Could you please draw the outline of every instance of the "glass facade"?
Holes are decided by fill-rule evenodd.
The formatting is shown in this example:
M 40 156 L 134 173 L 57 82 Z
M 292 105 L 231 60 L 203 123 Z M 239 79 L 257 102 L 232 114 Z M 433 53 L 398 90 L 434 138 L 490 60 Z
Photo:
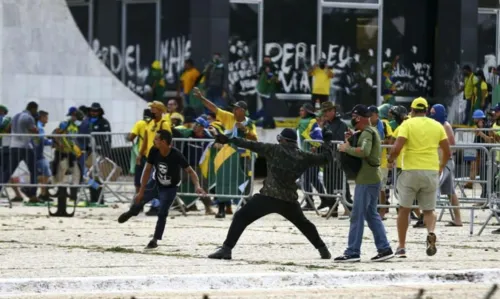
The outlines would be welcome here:
M 432 79 L 433 71 L 432 67 L 434 59 L 434 47 L 437 7 L 436 1 L 432 0 L 422 0 L 417 3 L 406 1 L 388 1 L 384 3 L 383 44 L 383 65 L 384 69 L 392 67 L 391 80 L 396 85 L 396 96 L 405 97 L 427 96 L 432 96 Z
M 419 96 L 433 97 L 433 80 L 438 12 L 438 3 L 434 0 L 408 1 L 348 0 L 229 0 L 229 35 L 227 65 L 228 73 L 228 93 L 235 100 L 246 100 L 252 112 L 259 109 L 260 105 L 256 92 L 257 71 L 264 55 L 270 56 L 279 71 L 280 84 L 275 107 L 278 112 L 276 116 L 295 117 L 300 106 L 311 98 L 312 82 L 306 71 L 316 63 L 319 53 L 336 74 L 331 83 L 330 100 L 335 101 L 344 111 L 359 103 L 370 105 L 380 102 L 389 78 L 396 90 L 395 95 L 398 99 Z M 156 59 L 160 60 L 164 71 L 168 91 L 173 95 L 177 89 L 184 60 L 191 57 L 190 16 L 190 1 L 162 0 L 124 0 L 120 1 L 95 1 L 93 14 L 83 7 L 71 7 L 71 11 L 85 38 L 92 39 L 92 47 L 96 53 L 117 77 L 139 95 L 143 95 L 144 82 L 152 62 Z M 498 1 L 479 0 L 479 7 L 489 13 L 481 12 L 478 16 L 478 46 L 477 53 L 478 67 L 487 69 L 498 64 L 498 24 L 499 8 Z M 103 14 L 113 14 L 109 21 L 110 28 L 106 28 Z M 202 61 L 195 62 L 195 66 L 202 70 Z M 96 20 L 89 27 L 89 20 L 93 16 Z M 95 27 L 94 37 L 88 28 Z M 389 70 L 391 74 L 384 76 L 383 70 Z
M 332 80 L 331 93 L 336 102 L 343 111 L 350 111 L 354 105 L 361 103 L 367 105 L 376 105 L 377 63 L 378 14 L 376 10 L 349 9 L 337 8 L 323 8 L 322 41 L 322 57 L 326 59 L 327 64 L 333 71 L 335 76 Z
M 496 68 L 498 64 L 497 34 L 498 12 L 492 11 L 490 12 L 482 12 L 478 14 L 478 57 L 477 59 L 479 68 L 482 69 L 488 82 L 489 81 L 491 73 L 492 68 Z
M 156 60 L 157 44 L 157 40 L 158 34 L 156 26 L 157 3 L 130 3 L 125 5 L 125 34 L 126 40 L 124 52 L 124 68 L 122 68 L 122 76 L 124 76 L 124 81 L 129 88 L 138 94 L 143 95 L 146 82 L 151 64 Z
M 256 92 L 257 78 L 257 73 L 259 61 L 259 38 L 258 29 L 259 15 L 258 17 L 259 4 L 230 3 L 230 10 L 229 54 L 228 61 L 228 82 L 229 90 L 236 101 L 244 100 L 248 103 L 250 112 L 253 113 L 257 110 L 257 96 Z

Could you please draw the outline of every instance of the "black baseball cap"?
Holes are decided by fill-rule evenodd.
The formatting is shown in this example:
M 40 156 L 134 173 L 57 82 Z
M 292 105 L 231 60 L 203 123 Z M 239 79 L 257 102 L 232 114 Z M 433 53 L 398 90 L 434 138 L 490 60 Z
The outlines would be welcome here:
M 246 110 L 248 109 L 247 103 L 244 101 L 239 101 L 237 102 L 232 105 L 234 109 L 235 108 L 240 108 Z
M 281 133 L 277 136 L 277 140 L 284 139 L 290 142 L 297 142 L 297 135 L 296 131 L 290 128 L 284 128 Z
M 365 105 L 359 104 L 352 109 L 351 114 L 351 115 L 356 114 L 357 116 L 364 117 L 368 118 L 369 117 L 373 114 L 372 113 Z
M 372 113 L 379 114 L 379 110 L 378 109 L 375 105 L 372 105 L 368 107 L 368 110 Z

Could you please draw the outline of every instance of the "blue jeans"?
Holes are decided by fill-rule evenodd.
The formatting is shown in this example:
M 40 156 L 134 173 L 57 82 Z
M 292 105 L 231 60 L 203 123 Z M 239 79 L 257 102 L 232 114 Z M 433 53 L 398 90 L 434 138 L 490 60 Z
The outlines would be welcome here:
M 139 203 L 135 203 L 131 206 L 130 211 L 136 217 L 147 203 L 155 198 L 159 198 L 159 206 L 158 217 L 155 229 L 154 236 L 155 240 L 161 240 L 165 229 L 166 223 L 166 218 L 168 217 L 168 213 L 171 206 L 176 197 L 177 191 L 177 187 L 169 188 L 161 187 L 157 185 L 155 180 L 150 180 L 147 185 L 142 201 Z
M 262 106 L 261 110 L 256 113 L 256 119 L 263 118 L 263 125 L 266 129 L 266 127 L 271 127 L 275 125 L 275 121 L 272 115 L 270 114 L 272 114 L 270 106 L 272 105 L 273 98 L 270 95 L 269 97 L 261 96 Z
M 348 247 L 344 254 L 347 255 L 360 255 L 360 251 L 364 229 L 364 221 L 366 220 L 370 229 L 373 234 L 377 251 L 381 252 L 390 248 L 390 245 L 387 239 L 385 228 L 379 215 L 377 210 L 377 206 L 379 199 L 380 188 L 380 183 L 375 184 L 366 184 L 362 185 L 358 184 L 355 186 L 353 207 L 351 213 L 350 228 L 348 240 Z

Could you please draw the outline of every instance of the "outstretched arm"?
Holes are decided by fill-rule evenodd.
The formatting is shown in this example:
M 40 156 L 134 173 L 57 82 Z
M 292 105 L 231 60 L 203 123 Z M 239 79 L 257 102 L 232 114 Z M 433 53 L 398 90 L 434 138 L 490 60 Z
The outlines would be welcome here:
M 328 164 L 332 161 L 334 156 L 334 152 L 332 148 L 328 145 L 324 143 L 321 147 L 321 153 L 305 153 L 306 155 L 306 162 L 312 166 L 321 166 L 327 164 Z
M 267 143 L 263 143 L 255 141 L 252 141 L 240 138 L 231 138 L 230 140 L 229 138 L 229 143 L 241 148 L 244 148 L 254 152 L 260 155 L 261 156 L 269 157 L 272 153 L 273 149 L 275 145 Z

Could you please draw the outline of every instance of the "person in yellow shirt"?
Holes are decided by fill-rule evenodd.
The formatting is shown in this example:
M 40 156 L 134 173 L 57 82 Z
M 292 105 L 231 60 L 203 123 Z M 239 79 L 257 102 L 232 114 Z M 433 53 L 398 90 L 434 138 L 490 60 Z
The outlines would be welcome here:
M 486 83 L 486 79 L 482 70 L 480 70 L 476 72 L 476 76 L 478 79 L 478 81 L 476 85 L 474 90 L 475 100 L 473 104 L 473 108 L 472 111 L 476 111 L 478 109 L 485 111 L 487 107 L 488 102 L 487 101 L 489 92 L 488 91 L 488 84 Z
M 436 255 L 436 236 L 434 232 L 436 221 L 435 209 L 437 198 L 437 190 L 439 186 L 439 177 L 451 156 L 451 150 L 444 127 L 438 122 L 426 116 L 429 106 L 426 100 L 420 97 L 414 100 L 411 105 L 411 118 L 404 121 L 398 129 L 397 139 L 391 150 L 387 163 L 393 163 L 404 147 L 402 162 L 402 171 L 398 178 L 397 185 L 399 195 L 399 206 L 397 224 L 399 240 L 399 245 L 395 255 L 399 257 L 406 257 L 406 237 L 413 200 L 416 199 L 420 208 L 424 214 L 424 222 L 428 232 L 426 252 L 428 256 Z M 437 150 L 441 149 L 441 162 Z
M 192 59 L 186 59 L 184 65 L 184 71 L 180 78 L 178 89 L 178 97 L 182 88 L 184 99 L 185 102 L 183 106 L 188 107 L 190 104 L 190 99 L 189 101 L 190 94 L 197 81 L 199 80 L 201 74 L 198 69 L 195 68 L 194 63 Z
M 320 104 L 329 100 L 330 90 L 331 84 L 331 80 L 334 76 L 332 70 L 327 67 L 325 59 L 320 59 L 319 64 L 314 66 L 309 70 L 308 74 L 313 78 L 312 101 L 312 105 L 319 108 L 316 103 Z
M 224 111 L 218 107 L 204 96 L 198 88 L 194 88 L 194 94 L 203 104 L 208 110 L 216 114 L 216 119 L 222 124 L 225 129 L 224 133 L 226 136 L 242 138 L 250 140 L 257 141 L 257 133 L 255 124 L 246 116 L 247 110 L 247 104 L 243 101 L 236 102 L 233 106 L 233 112 Z M 248 171 L 250 168 L 251 158 L 251 154 L 249 150 L 243 150 L 237 149 L 240 154 L 240 164 L 244 171 Z M 221 203 L 219 206 L 219 212 L 216 216 L 216 218 L 225 218 L 225 211 L 224 207 L 225 203 Z M 249 181 L 247 185 L 248 188 L 253 182 Z
M 472 71 L 471 67 L 469 65 L 465 65 L 462 70 L 463 71 L 464 81 L 461 91 L 463 91 L 464 100 L 466 100 L 465 118 L 463 124 L 466 125 L 472 124 L 472 111 L 473 104 L 476 99 L 476 95 L 475 90 L 478 83 L 478 79 L 477 78 Z
M 134 158 L 136 158 L 138 153 L 142 146 L 143 141 L 145 137 L 146 131 L 147 126 L 151 120 L 152 115 L 150 109 L 144 109 L 143 115 L 143 119 L 140 120 L 135 123 L 131 131 L 128 136 L 128 141 L 133 142 L 137 139 L 133 147 L 133 153 L 135 153 Z M 141 182 L 141 177 L 146 160 L 143 156 L 139 164 L 135 163 L 134 178 L 134 184 L 136 188 L 136 193 L 139 190 Z
M 154 144 L 154 140 L 157 132 L 160 130 L 165 130 L 171 133 L 171 125 L 168 119 L 164 119 L 163 115 L 166 111 L 166 107 L 162 102 L 158 101 L 154 101 L 149 104 L 151 111 L 152 119 L 147 125 L 145 129 L 144 139 L 140 148 L 139 153 L 136 159 L 136 165 L 140 165 L 144 158 L 148 159 L 147 158 L 150 151 Z M 159 205 L 159 201 L 156 199 L 152 201 L 151 208 L 146 214 L 148 216 L 156 216 L 158 212 Z

